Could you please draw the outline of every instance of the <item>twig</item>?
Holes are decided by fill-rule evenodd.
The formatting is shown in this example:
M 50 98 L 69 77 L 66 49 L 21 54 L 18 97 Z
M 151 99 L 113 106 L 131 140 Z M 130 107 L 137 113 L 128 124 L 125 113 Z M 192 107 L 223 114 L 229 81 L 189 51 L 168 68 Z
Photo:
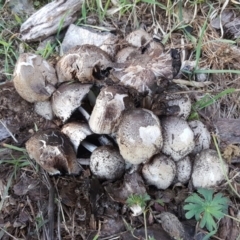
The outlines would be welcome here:
M 2 120 L 0 118 L 0 122 L 10 135 L 17 144 L 18 142 L 18 141 L 11 132 Z
M 214 83 L 210 81 L 203 82 L 189 81 L 181 79 L 174 79 L 171 81 L 177 84 L 181 84 L 183 85 L 190 86 L 200 88 L 205 87 Z

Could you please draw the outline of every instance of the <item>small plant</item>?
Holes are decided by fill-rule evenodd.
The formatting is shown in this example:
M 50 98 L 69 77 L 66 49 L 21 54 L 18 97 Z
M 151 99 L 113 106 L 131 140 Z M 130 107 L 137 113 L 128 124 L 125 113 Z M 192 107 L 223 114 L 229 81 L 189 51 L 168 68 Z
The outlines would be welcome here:
M 151 200 L 150 196 L 146 193 L 142 195 L 134 194 L 130 195 L 127 200 L 126 202 L 128 206 L 129 206 L 133 213 L 133 216 L 138 216 L 142 214 L 143 213 L 144 220 L 145 236 L 145 240 L 156 240 L 152 237 L 148 236 L 147 232 L 147 228 L 146 213 L 148 209 L 147 207 L 147 203 L 150 199 Z
M 224 197 L 221 193 L 216 193 L 218 194 L 214 195 L 214 191 L 209 189 L 199 188 L 198 191 L 198 195 L 197 193 L 193 193 L 192 195 L 185 199 L 185 203 L 187 203 L 183 208 L 187 211 L 185 215 L 187 219 L 189 219 L 195 216 L 195 219 L 200 222 L 200 227 L 202 228 L 206 227 L 208 231 L 209 231 L 214 234 L 215 233 L 217 229 L 216 220 L 219 220 L 225 216 L 227 212 L 228 206 L 228 198 Z

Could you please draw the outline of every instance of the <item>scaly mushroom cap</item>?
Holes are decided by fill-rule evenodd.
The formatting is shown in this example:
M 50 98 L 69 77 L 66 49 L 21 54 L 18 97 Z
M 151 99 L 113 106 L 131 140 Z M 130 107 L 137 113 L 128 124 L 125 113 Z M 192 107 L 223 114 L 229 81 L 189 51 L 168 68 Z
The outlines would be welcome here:
M 93 132 L 99 134 L 108 134 L 116 132 L 116 129 L 121 119 L 124 110 L 134 107 L 134 103 L 130 100 L 127 90 L 125 88 L 118 86 L 108 86 L 110 87 L 103 88 L 97 98 L 94 108 L 90 117 L 89 124 L 90 127 Z
M 89 135 L 93 134 L 91 130 L 90 129 L 88 124 L 84 123 L 70 122 L 72 123 L 68 123 L 63 126 L 61 132 L 68 136 L 73 145 L 76 152 L 79 146 L 82 141 L 83 140 Z
M 64 122 L 70 117 L 74 110 L 80 106 L 83 98 L 86 96 L 90 89 L 92 85 L 90 84 L 82 84 L 78 82 L 68 83 L 70 82 L 66 83 L 63 83 L 54 93 L 52 97 L 52 107 L 54 114 L 58 117 Z
M 54 115 L 53 113 L 52 106 L 50 101 L 45 101 L 43 102 L 35 102 L 34 105 L 34 111 L 41 116 L 48 120 L 52 120 Z
M 192 164 L 189 157 L 187 155 L 186 157 L 177 162 L 176 163 L 177 171 L 176 176 L 176 180 L 179 182 L 184 184 L 188 182 L 191 176 L 192 168 Z
M 108 54 L 111 58 L 113 60 L 119 49 L 119 43 L 118 45 L 119 39 L 117 36 L 111 36 L 105 40 L 100 47 L 100 48 Z
M 166 154 L 166 155 L 170 155 L 173 159 L 173 160 L 178 161 L 188 155 L 194 148 L 195 147 L 194 136 L 193 132 L 186 121 L 182 119 L 175 117 L 167 117 L 162 119 L 163 137 L 164 141 L 163 144 L 162 152 Z
M 25 53 L 20 55 L 16 64 L 14 72 L 14 77 L 13 79 L 14 85 L 17 91 L 22 98 L 29 102 L 44 101 L 50 98 L 50 97 L 55 90 L 55 86 L 58 81 L 55 73 L 55 69 L 45 60 L 40 56 L 35 54 L 29 53 Z
M 130 59 L 132 58 L 131 55 L 132 53 L 133 55 L 135 51 L 136 53 L 136 48 L 129 46 L 127 47 L 126 47 L 122 49 L 117 53 L 115 57 L 115 61 L 118 63 L 124 63 Z
M 137 109 L 129 110 L 125 112 L 121 121 L 118 128 L 117 135 L 117 141 L 121 154 L 125 160 L 133 164 L 139 164 L 150 159 L 153 155 L 160 152 L 163 143 L 160 122 L 158 118 L 151 111 L 144 109 Z
M 214 150 L 211 149 L 201 150 L 200 154 L 196 155 L 196 157 L 193 165 L 192 180 L 193 186 L 196 188 L 208 188 L 217 186 L 222 181 L 225 179 L 225 174 L 228 174 L 228 164 L 223 160 L 222 162 L 220 158 L 219 159 L 218 153 Z
M 141 28 L 132 32 L 126 36 L 126 41 L 131 45 L 138 48 L 141 47 L 152 40 L 152 37 L 143 29 Z
M 68 51 L 58 62 L 56 66 L 57 75 L 58 75 L 59 82 L 69 81 L 77 79 L 82 83 L 94 83 L 96 79 L 101 78 L 101 74 L 105 71 L 112 66 L 111 60 L 107 53 L 98 47 L 91 45 L 86 44 L 86 45 L 77 46 Z
M 159 189 L 166 189 L 170 186 L 173 181 L 176 174 L 176 165 L 174 161 L 169 157 L 166 156 L 162 154 L 156 154 L 150 161 L 143 165 L 142 172 L 144 178 L 149 185 L 153 185 Z
M 30 158 L 32 158 L 44 169 L 51 175 L 64 173 L 71 174 L 79 174 L 80 168 L 77 162 L 76 155 L 70 141 L 64 134 L 57 130 L 50 129 L 48 130 L 38 132 L 29 139 L 26 143 L 26 148 Z
M 195 138 L 195 143 L 196 143 L 195 147 L 192 152 L 194 154 L 196 154 L 200 152 L 205 149 L 209 149 L 211 141 L 211 136 L 207 128 L 202 122 L 198 120 L 194 120 L 189 122 L 188 123 L 192 130 L 194 134 Z
M 90 158 L 90 168 L 93 174 L 102 179 L 109 179 L 114 180 L 120 178 L 123 174 L 125 170 L 125 162 L 118 150 L 111 146 L 100 146 L 102 147 L 97 147 L 93 152 Z
M 142 93 L 148 91 L 150 94 L 155 91 L 158 83 L 163 79 L 167 79 L 169 80 L 173 78 L 173 74 L 172 59 L 171 55 L 168 53 L 160 53 L 154 49 L 144 53 L 138 52 L 134 52 L 127 58 L 132 58 L 124 63 L 116 63 L 111 73 L 114 78 L 118 79 L 120 84 L 131 87 Z

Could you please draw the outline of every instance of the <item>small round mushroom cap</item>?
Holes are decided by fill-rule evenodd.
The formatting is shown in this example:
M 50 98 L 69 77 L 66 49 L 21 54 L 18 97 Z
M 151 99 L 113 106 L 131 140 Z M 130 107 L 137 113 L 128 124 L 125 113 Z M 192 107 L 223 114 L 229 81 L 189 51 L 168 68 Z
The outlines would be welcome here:
M 168 106 L 179 106 L 180 111 L 178 113 L 176 117 L 179 117 L 185 120 L 187 119 L 190 114 L 191 110 L 191 101 L 188 95 L 186 94 L 170 94 L 166 96 L 166 100 L 168 104 Z
M 178 161 L 188 155 L 194 148 L 195 147 L 194 136 L 193 132 L 186 121 L 182 119 L 175 117 L 166 117 L 162 119 L 163 137 L 164 140 L 163 145 L 162 152 L 167 155 L 169 155 L 172 157 L 174 161 Z
M 92 85 L 90 84 L 82 84 L 78 82 L 68 83 L 70 82 L 66 83 L 63 83 L 54 93 L 52 97 L 52 107 L 54 114 L 58 117 L 64 122 L 70 117 L 74 110 L 80 106 L 83 98 L 87 95 Z
M 223 160 L 222 162 L 217 153 L 215 150 L 209 149 L 205 149 L 207 150 L 203 150 L 198 154 L 196 155 L 195 160 L 193 165 L 192 180 L 193 186 L 196 188 L 208 188 L 217 186 L 220 183 L 225 179 L 225 177 L 224 173 L 228 175 L 228 170 L 229 168 L 227 163 Z
M 50 101 L 45 101 L 43 102 L 35 102 L 34 105 L 34 111 L 41 116 L 48 120 L 52 120 L 54 115 L 53 113 L 52 106 Z
M 184 184 L 188 182 L 191 176 L 192 168 L 192 164 L 189 157 L 187 155 L 186 157 L 177 162 L 176 163 L 177 171 L 176 176 L 176 180 L 181 183 Z
M 75 152 L 72 146 L 70 141 L 64 134 L 57 130 L 51 129 L 48 130 L 40 131 L 33 135 L 26 143 L 26 148 L 30 158 L 34 159 L 37 163 L 51 175 L 58 174 L 79 174 L 80 168 L 77 161 Z
M 173 181 L 176 174 L 176 165 L 174 161 L 169 157 L 162 154 L 156 154 L 150 161 L 143 165 L 142 172 L 144 178 L 149 185 L 153 185 L 159 189 L 166 189 L 170 186 Z
M 117 36 L 111 36 L 105 40 L 100 47 L 103 51 L 104 51 L 110 56 L 112 60 L 114 59 L 119 49 L 119 43 L 118 45 L 119 39 Z
M 126 41 L 133 46 L 138 48 L 141 47 L 152 40 L 152 37 L 143 29 L 141 28 L 132 32 L 126 36 Z
M 177 217 L 173 214 L 169 212 L 164 212 L 159 215 L 159 216 L 161 220 L 161 224 L 163 229 L 174 239 L 185 239 L 185 232 L 182 224 Z
M 117 53 L 115 57 L 115 61 L 118 63 L 124 63 L 129 60 L 130 56 L 131 58 L 131 54 L 133 54 L 136 50 L 136 48 L 129 46 L 127 47 L 126 47 L 122 49 Z
M 16 64 L 14 72 L 14 76 L 13 80 L 14 86 L 20 96 L 24 99 L 29 102 L 45 101 L 49 99 L 55 90 L 55 86 L 58 81 L 56 76 L 55 69 L 45 60 L 40 56 L 35 54 L 29 53 L 25 53 L 20 55 Z
M 138 108 L 138 109 L 129 110 L 125 112 L 119 126 L 117 133 L 117 138 L 116 138 L 121 154 L 125 160 L 133 164 L 139 164 L 150 159 L 153 155 L 159 153 L 162 147 L 163 142 L 160 122 L 157 116 L 150 111 L 145 109 Z
M 69 50 L 58 62 L 56 66 L 57 75 L 58 75 L 59 82 L 69 81 L 77 79 L 82 83 L 94 83 L 96 79 L 96 75 L 107 69 L 112 66 L 112 62 L 110 58 L 107 53 L 98 47 L 93 45 L 85 45 L 77 46 Z M 95 70 L 96 72 L 95 76 L 92 75 Z
M 192 152 L 194 154 L 196 154 L 200 152 L 205 149 L 209 149 L 211 142 L 211 136 L 207 128 L 202 122 L 198 120 L 194 120 L 189 122 L 188 123 L 192 130 L 194 134 L 195 139 L 195 143 L 196 143 L 195 147 Z
M 114 180 L 120 178 L 123 174 L 125 170 L 125 162 L 118 150 L 111 146 L 102 146 L 98 147 L 93 151 L 91 156 L 90 159 L 90 168 L 93 174 L 97 176 L 98 178 L 103 179 Z
M 68 123 L 63 126 L 61 132 L 68 136 L 74 147 L 75 151 L 76 153 L 77 151 L 79 146 L 82 141 L 89 135 L 93 134 L 89 127 L 89 125 L 85 123 L 71 122 L 72 123 Z
M 126 89 L 122 87 L 118 86 L 109 86 L 102 89 L 96 100 L 96 102 L 89 120 L 89 125 L 91 129 L 94 133 L 101 134 L 110 134 L 116 132 L 116 129 L 121 119 L 124 110 L 134 107 L 134 104 L 129 97 Z

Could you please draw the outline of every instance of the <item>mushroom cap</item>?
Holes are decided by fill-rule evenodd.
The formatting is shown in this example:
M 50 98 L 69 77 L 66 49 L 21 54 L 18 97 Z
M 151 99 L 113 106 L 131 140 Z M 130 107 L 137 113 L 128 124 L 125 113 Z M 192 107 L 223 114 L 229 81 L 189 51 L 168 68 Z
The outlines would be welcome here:
M 37 163 L 51 175 L 64 173 L 71 174 L 79 174 L 80 168 L 77 161 L 75 152 L 72 146 L 70 141 L 64 134 L 57 130 L 53 129 L 48 130 L 40 131 L 33 135 L 26 143 L 26 148 L 30 158 L 34 159 Z
M 29 102 L 44 101 L 49 99 L 52 94 L 55 90 L 55 86 L 58 81 L 56 76 L 55 69 L 45 60 L 40 56 L 35 54 L 29 53 L 22 53 L 19 57 L 15 67 L 13 80 L 14 86 L 19 94 L 22 98 Z
M 124 63 L 129 60 L 129 57 L 130 59 L 132 53 L 136 52 L 136 48 L 134 47 L 129 46 L 127 47 L 126 47 L 122 49 L 119 51 L 118 52 L 115 57 L 115 61 L 118 63 Z
M 118 150 L 111 146 L 101 146 L 97 148 L 93 151 L 91 156 L 90 159 L 90 168 L 93 174 L 102 179 L 114 180 L 120 178 L 123 174 L 125 170 L 125 162 Z
M 119 43 L 118 45 L 119 39 L 118 37 L 113 35 L 108 38 L 101 44 L 100 48 L 108 54 L 111 58 L 112 59 L 114 59 L 119 49 Z
M 196 188 L 208 188 L 217 186 L 220 182 L 224 180 L 225 178 L 224 171 L 226 175 L 227 173 L 228 175 L 228 168 L 229 170 L 228 164 L 223 160 L 222 162 L 218 155 L 217 151 L 210 149 L 205 149 L 207 150 L 203 150 L 198 154 L 196 155 L 195 160 L 193 165 L 192 180 L 193 186 Z
M 62 132 L 67 136 L 68 136 L 74 147 L 76 153 L 77 151 L 79 146 L 82 141 L 89 135 L 93 134 L 89 127 L 90 126 L 86 123 L 70 122 L 72 123 L 68 123 L 63 126 L 61 132 Z
M 161 220 L 161 224 L 163 229 L 174 239 L 184 239 L 186 238 L 184 229 L 182 224 L 177 217 L 173 214 L 169 212 L 164 212 L 159 215 L 159 216 Z
M 148 42 L 152 40 L 152 38 L 144 29 L 140 28 L 141 29 L 138 29 L 132 32 L 126 36 L 126 41 L 131 45 L 138 48 L 141 47 Z
M 131 108 L 133 108 L 134 104 L 129 98 L 127 90 L 122 87 L 118 86 L 109 86 L 102 89 L 96 100 L 96 102 L 89 120 L 89 125 L 91 129 L 94 133 L 101 134 L 108 134 L 116 132 L 116 129 L 121 119 L 124 110 Z
M 202 122 L 198 120 L 194 120 L 189 122 L 188 123 L 192 130 L 194 134 L 195 140 L 195 147 L 192 152 L 194 154 L 196 154 L 200 152 L 205 149 L 207 149 L 210 147 L 211 141 L 211 136 L 207 128 Z
M 179 106 L 180 111 L 178 113 L 176 116 L 177 117 L 179 117 L 185 120 L 187 119 L 190 114 L 191 110 L 191 101 L 188 95 L 186 94 L 170 94 L 166 96 L 166 100 L 168 104 L 168 106 Z
M 176 175 L 176 180 L 184 184 L 188 182 L 191 176 L 192 168 L 192 164 L 190 158 L 187 156 L 177 162 L 176 163 L 177 172 Z
M 142 172 L 144 178 L 149 185 L 153 185 L 159 189 L 166 189 L 170 186 L 173 181 L 176 174 L 176 165 L 174 161 L 169 157 L 162 154 L 156 154 L 150 161 L 143 165 Z
M 35 102 L 34 105 L 34 111 L 41 116 L 48 120 L 52 120 L 54 115 L 53 113 L 52 106 L 50 101 L 44 101 L 42 102 Z
M 59 82 L 70 81 L 76 79 L 83 83 L 93 83 L 97 79 L 93 76 L 93 72 L 96 68 L 98 71 L 103 71 L 107 69 L 112 66 L 112 62 L 110 58 L 107 53 L 98 47 L 97 46 L 85 44 L 86 45 L 77 46 L 71 49 L 57 62 L 56 69 L 59 81 Z
M 151 111 L 144 109 L 139 108 L 137 109 L 127 110 L 124 114 L 118 128 L 117 135 L 117 141 L 121 154 L 125 160 L 133 164 L 139 164 L 150 159 L 153 155 L 159 153 L 162 147 L 163 142 L 162 137 L 161 127 L 159 119 Z
M 162 152 L 167 155 L 169 155 L 172 157 L 174 161 L 178 161 L 188 155 L 194 148 L 195 147 L 194 136 L 193 132 L 186 121 L 182 119 L 175 117 L 166 117 L 162 119 L 163 137 L 164 140 L 163 145 Z
M 92 85 L 90 84 L 82 84 L 78 82 L 68 83 L 70 82 L 66 83 L 63 83 L 54 93 L 52 97 L 52 107 L 54 114 L 58 117 L 64 122 L 70 117 L 74 110 L 80 106 L 83 98 L 86 96 L 90 89 Z

